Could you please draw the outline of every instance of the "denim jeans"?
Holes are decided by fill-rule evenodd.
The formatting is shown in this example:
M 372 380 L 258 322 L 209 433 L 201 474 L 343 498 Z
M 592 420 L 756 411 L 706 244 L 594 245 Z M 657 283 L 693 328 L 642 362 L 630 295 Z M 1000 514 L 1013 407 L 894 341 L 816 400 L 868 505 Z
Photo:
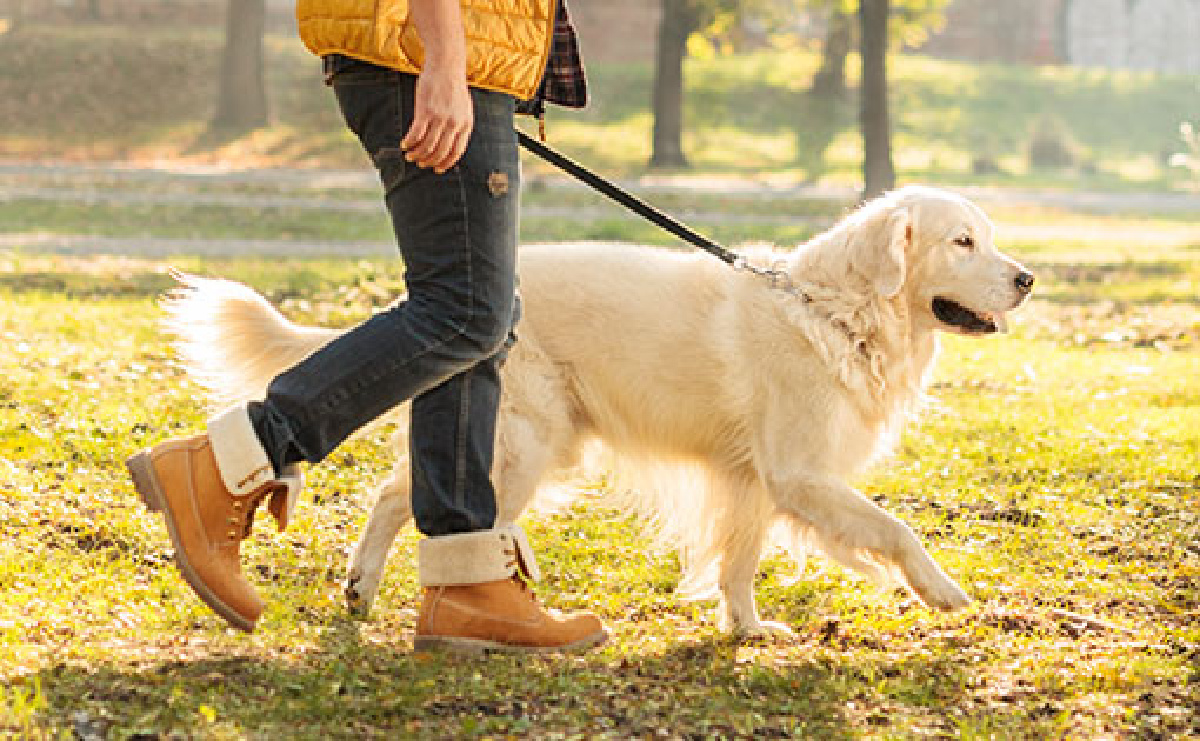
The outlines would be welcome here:
M 511 95 L 471 89 L 475 122 L 466 152 L 455 167 L 440 175 L 406 161 L 399 146 L 412 120 L 415 76 L 361 63 L 339 72 L 331 79 L 343 116 L 377 167 L 405 269 L 408 297 L 345 333 L 271 382 L 264 401 L 251 404 L 250 416 L 276 471 L 294 461 L 319 462 L 356 429 L 411 398 L 410 454 L 413 510 L 418 529 L 429 536 L 490 529 L 496 516 L 495 494 L 490 477 L 500 393 L 499 369 L 512 342 L 519 311 L 515 290 L 515 255 L 518 225 L 519 164 Z

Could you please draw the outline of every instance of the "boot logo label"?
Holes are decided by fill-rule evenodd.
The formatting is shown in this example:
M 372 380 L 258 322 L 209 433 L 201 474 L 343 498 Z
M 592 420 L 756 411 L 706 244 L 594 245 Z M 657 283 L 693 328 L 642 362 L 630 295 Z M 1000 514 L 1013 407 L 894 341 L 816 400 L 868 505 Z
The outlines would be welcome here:
M 264 473 L 267 473 L 270 469 L 270 465 L 264 465 L 254 471 L 245 478 L 238 482 L 238 488 L 240 489 L 245 487 L 249 483 L 258 481 Z

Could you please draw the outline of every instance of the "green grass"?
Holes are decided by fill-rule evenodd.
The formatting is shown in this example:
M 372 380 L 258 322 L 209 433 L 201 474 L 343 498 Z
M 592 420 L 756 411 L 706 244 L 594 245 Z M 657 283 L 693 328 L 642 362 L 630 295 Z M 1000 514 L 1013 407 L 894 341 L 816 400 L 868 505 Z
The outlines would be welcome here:
M 1008 209 L 997 214 L 1023 241 L 1005 246 L 1038 267 L 1037 300 L 1021 311 L 1013 334 L 997 339 L 947 341 L 932 390 L 937 402 L 908 432 L 898 453 L 859 484 L 918 531 L 939 560 L 979 601 L 962 615 L 936 616 L 903 595 L 881 593 L 819 559 L 792 582 L 788 563 L 767 561 L 757 587 L 764 616 L 791 624 L 797 640 L 739 643 L 719 636 L 708 604 L 681 603 L 671 592 L 680 572 L 673 556 L 654 552 L 639 529 L 589 496 L 567 513 L 527 521 L 548 577 L 538 591 L 556 607 L 597 609 L 615 636 L 598 652 L 565 658 L 468 660 L 413 655 L 415 534 L 399 539 L 373 616 L 363 623 L 345 617 L 338 583 L 370 503 L 370 487 L 390 466 L 385 426 L 349 443 L 315 469 L 292 529 L 278 536 L 262 523 L 246 546 L 255 582 L 270 603 L 259 630 L 249 637 L 229 630 L 190 593 L 173 568 L 163 525 L 136 503 L 120 462 L 138 447 L 200 427 L 205 413 L 199 393 L 173 366 L 154 301 L 169 284 L 165 262 L 136 259 L 49 257 L 23 250 L 0 259 L 0 605 L 0 733 L 37 738 L 96 732 L 112 738 L 611 737 L 858 737 L 1070 738 L 1195 736 L 1200 687 L 1200 477 L 1200 314 L 1196 307 L 1200 259 L 1187 218 L 1143 214 L 1096 218 L 1074 213 Z M 348 325 L 401 289 L 395 260 L 183 259 L 170 261 L 186 270 L 247 280 L 300 320 Z M 205 236 L 257 234 L 253 223 L 285 214 L 212 214 L 186 209 L 82 219 L 62 205 L 46 211 L 24 211 L 22 230 L 135 230 Z M 1143 233 L 1142 243 L 1099 239 L 1081 264 L 1078 244 L 1041 236 L 1086 223 L 1101 231 Z M 328 215 L 297 214 L 301 224 L 273 223 L 271 228 L 300 234 Z M 817 220 L 834 217 L 827 205 L 797 209 Z
M 26 25 L 0 36 L 0 65 L 8 72 L 0 80 L 0 153 L 92 159 L 121 158 L 216 161 L 235 166 L 314 164 L 362 167 L 364 159 L 342 124 L 331 94 L 320 82 L 319 66 L 292 35 L 271 36 L 267 48 L 272 126 L 235 141 L 212 140 L 203 134 L 212 106 L 221 39 L 218 30 Z M 1179 122 L 1195 118 L 1195 78 L 1125 72 L 967 64 L 899 54 L 891 62 L 895 155 L 901 181 L 994 183 L 1118 190 L 1180 187 L 1189 176 L 1165 163 L 1170 154 L 1184 148 L 1178 137 Z M 805 50 L 774 50 L 739 56 L 687 61 L 686 149 L 697 172 L 774 175 L 791 180 L 846 184 L 859 183 L 861 153 L 854 100 L 813 100 L 807 93 L 818 55 Z M 548 121 L 551 141 L 609 173 L 641 173 L 649 156 L 651 71 L 647 65 L 590 64 L 592 104 L 582 112 L 554 111 Z M 1045 121 L 1060 128 L 1077 154 L 1078 165 L 1063 171 L 1032 169 L 1025 154 L 1032 130 Z M 997 174 L 974 175 L 970 164 L 976 156 L 986 156 L 1001 169 Z M 856 84 L 857 68 L 851 57 L 851 85 Z

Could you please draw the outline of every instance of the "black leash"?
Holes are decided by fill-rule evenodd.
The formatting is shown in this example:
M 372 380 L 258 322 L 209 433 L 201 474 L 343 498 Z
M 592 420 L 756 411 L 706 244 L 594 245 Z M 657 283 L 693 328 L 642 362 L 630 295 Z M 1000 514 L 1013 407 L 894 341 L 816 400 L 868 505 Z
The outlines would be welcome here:
M 776 267 L 760 267 L 752 264 L 744 257 L 730 250 L 591 171 L 545 144 L 517 129 L 516 133 L 521 146 L 527 150 L 672 234 L 718 258 L 736 270 L 750 273 L 764 279 L 773 288 L 778 289 L 807 303 L 813 301 L 808 294 L 795 285 L 786 270 Z
M 624 206 L 658 226 L 689 243 L 706 251 L 730 265 L 740 269 L 750 269 L 754 272 L 760 272 L 750 268 L 742 257 L 670 216 L 591 171 L 545 144 L 517 129 L 517 134 L 520 145 L 532 153 L 588 185 L 614 201 Z

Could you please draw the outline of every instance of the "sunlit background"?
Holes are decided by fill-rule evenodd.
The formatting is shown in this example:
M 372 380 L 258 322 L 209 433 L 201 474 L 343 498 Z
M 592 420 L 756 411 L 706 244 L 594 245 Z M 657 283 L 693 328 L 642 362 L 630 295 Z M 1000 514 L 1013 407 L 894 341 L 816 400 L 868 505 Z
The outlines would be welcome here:
M 997 244 L 1034 269 L 1038 285 L 1005 338 L 947 340 L 931 391 L 937 403 L 907 431 L 896 456 L 857 484 L 911 526 L 978 602 L 964 614 L 935 616 L 907 596 L 879 592 L 816 558 L 800 568 L 769 558 L 757 584 L 764 617 L 792 625 L 795 641 L 741 643 L 718 636 L 710 607 L 675 597 L 680 563 L 601 499 L 607 479 L 584 482 L 585 505 L 527 523 L 548 577 L 538 591 L 558 607 L 596 609 L 615 632 L 608 648 L 584 658 L 459 661 L 412 657 L 415 533 L 402 534 L 370 620 L 347 620 L 340 583 L 377 482 L 392 465 L 387 424 L 368 431 L 313 469 L 292 529 L 276 537 L 261 525 L 246 545 L 253 578 L 271 605 L 253 637 L 230 634 L 177 577 L 161 521 L 138 506 L 121 463 L 134 450 L 202 426 L 209 404 L 178 367 L 156 303 L 173 285 L 169 267 L 248 282 L 297 322 L 350 325 L 401 294 L 404 280 L 374 171 L 342 122 L 318 61 L 298 41 L 291 2 L 277 0 L 0 0 L 0 679 L 0 735 L 24 738 L 1195 738 L 1200 736 L 1200 194 L 1200 0 L 861 0 L 677 0 L 570 0 L 588 70 L 592 103 L 583 111 L 550 110 L 547 141 L 726 244 L 766 241 L 787 249 L 826 228 L 870 194 L 911 182 L 946 187 L 976 200 L 997 223 Z M 615 240 L 687 247 L 526 155 L 521 231 L 525 242 Z

